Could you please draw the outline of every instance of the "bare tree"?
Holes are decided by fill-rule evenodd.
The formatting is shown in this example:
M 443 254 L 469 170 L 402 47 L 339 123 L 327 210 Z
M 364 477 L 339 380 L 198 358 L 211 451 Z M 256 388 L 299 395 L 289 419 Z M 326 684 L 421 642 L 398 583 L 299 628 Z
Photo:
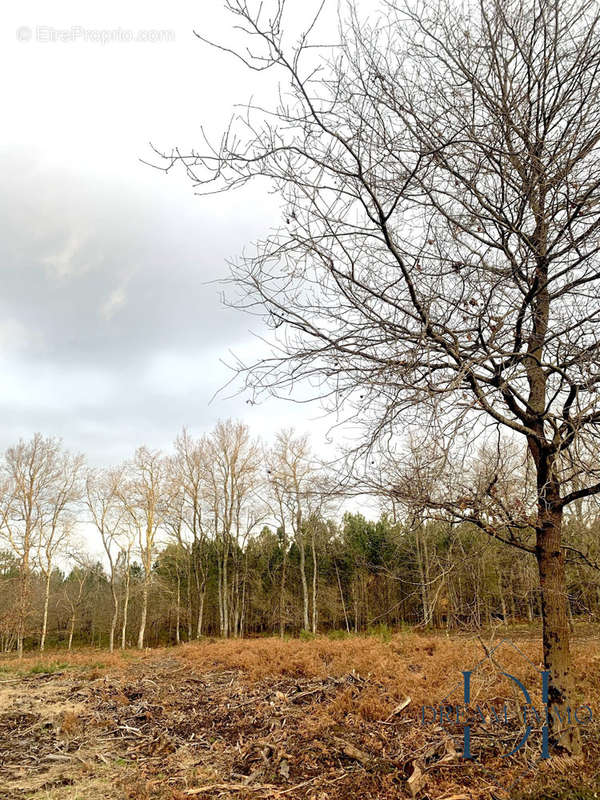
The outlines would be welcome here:
M 124 509 L 119 497 L 119 492 L 123 479 L 123 470 L 110 470 L 105 472 L 91 471 L 87 474 L 85 493 L 86 504 L 95 526 L 100 534 L 103 546 L 109 564 L 109 581 L 112 603 L 112 614 L 109 635 L 109 650 L 113 653 L 115 634 L 119 613 L 119 598 L 117 588 L 117 577 L 120 564 L 123 559 L 123 521 Z
M 185 562 L 188 568 L 188 590 L 189 585 L 191 557 L 189 553 L 185 557 L 186 545 L 183 538 L 184 524 L 184 514 L 185 490 L 174 468 L 174 459 L 168 459 L 168 479 L 171 483 L 169 494 L 170 501 L 164 515 L 164 524 L 167 535 L 175 542 L 175 558 L 171 559 L 170 570 L 176 582 L 175 603 L 176 614 L 175 629 L 175 639 L 177 645 L 181 643 L 181 588 L 182 566 Z M 188 612 L 192 609 L 188 601 Z
M 269 481 L 279 511 L 280 523 L 284 532 L 284 546 L 286 546 L 285 527 L 286 518 L 290 525 L 299 554 L 299 567 L 303 601 L 302 612 L 303 630 L 310 631 L 309 610 L 309 594 L 306 567 L 306 549 L 305 532 L 306 514 L 313 468 L 311 460 L 310 448 L 307 435 L 295 436 L 294 431 L 290 429 L 279 431 L 272 451 L 269 472 Z M 285 581 L 285 563 L 281 580 Z M 284 586 L 282 581 L 281 593 L 283 598 Z
M 188 639 L 192 638 L 192 610 L 191 587 L 193 574 L 197 595 L 196 638 L 200 638 L 202 631 L 208 571 L 207 557 L 208 552 L 206 532 L 203 523 L 203 515 L 205 464 L 206 439 L 194 440 L 185 428 L 175 441 L 175 453 L 173 469 L 183 491 L 183 523 L 192 537 L 188 552 L 187 604 L 188 608 Z
M 20 441 L 16 446 L 9 448 L 6 452 L 2 466 L 4 489 L 0 502 L 0 532 L 19 562 L 19 574 L 17 604 L 17 651 L 20 658 L 23 654 L 23 646 L 31 611 L 30 581 L 33 558 L 43 551 L 47 559 L 46 600 L 44 618 L 47 612 L 47 601 L 52 560 L 59 542 L 66 530 L 59 526 L 60 519 L 71 500 L 76 471 L 75 462 L 65 455 L 61 458 L 61 447 L 58 439 L 46 438 L 36 433 L 29 442 Z
M 316 601 L 317 597 L 318 568 L 315 535 L 330 488 L 325 476 L 313 456 L 307 435 L 296 435 L 292 429 L 284 429 L 276 434 L 274 447 L 267 453 L 267 470 L 271 512 L 277 520 L 282 533 L 283 559 L 280 588 L 280 635 L 283 635 L 283 609 L 288 548 L 287 529 L 291 530 L 299 555 L 299 565 L 303 602 L 302 613 L 303 629 L 316 633 L 317 621 Z M 312 585 L 309 593 L 306 563 L 307 538 L 310 544 L 312 561 Z
M 570 662 L 562 520 L 568 505 L 600 491 L 600 469 L 581 458 L 599 434 L 600 404 L 598 399 L 600 200 L 600 11 L 592 0 L 481 0 L 460 8 L 444 0 L 401 5 L 393 0 L 384 3 L 385 24 L 361 19 L 352 7 L 341 21 L 340 43 L 319 53 L 310 37 L 318 21 L 291 48 L 286 45 L 285 3 L 259 4 L 255 13 L 246 0 L 229 0 L 226 4 L 251 45 L 232 52 L 252 70 L 280 69 L 287 84 L 274 108 L 250 108 L 233 121 L 218 147 L 201 152 L 167 154 L 166 169 L 181 161 L 200 191 L 226 190 L 260 177 L 270 180 L 282 197 L 285 222 L 232 268 L 241 291 L 238 306 L 262 311 L 275 330 L 276 349 L 245 373 L 251 390 L 283 393 L 304 377 L 319 385 L 319 395 L 366 423 L 366 444 L 419 418 L 425 408 L 443 422 L 446 435 L 468 423 L 472 432 L 492 426 L 518 433 L 532 458 L 536 477 L 535 545 L 523 547 L 537 559 L 542 599 L 544 662 L 550 673 L 549 703 L 562 711 L 570 695 Z M 579 745 L 553 715 L 553 740 L 574 751 Z M 577 475 L 579 489 L 568 489 Z
M 266 501 L 272 517 L 276 521 L 282 557 L 279 580 L 279 632 L 280 638 L 284 638 L 287 619 L 286 589 L 287 569 L 289 553 L 288 525 L 287 490 L 287 480 L 284 466 L 281 459 L 282 449 L 280 440 L 283 434 L 279 433 L 277 438 L 279 443 L 264 452 L 264 460 L 267 466 L 267 493 Z
M 227 420 L 219 423 L 206 441 L 205 462 L 205 482 L 207 502 L 211 512 L 218 561 L 218 595 L 221 632 L 223 636 L 239 635 L 243 609 L 242 600 L 244 584 L 240 570 L 240 550 L 252 530 L 262 517 L 258 507 L 256 490 L 259 479 L 260 450 L 257 442 L 251 439 L 248 427 L 242 423 Z
M 135 530 L 143 570 L 142 605 L 137 645 L 139 649 L 143 649 L 146 628 L 149 592 L 156 549 L 158 532 L 164 520 L 164 516 L 169 504 L 165 459 L 159 451 L 152 451 L 145 447 L 140 447 L 136 451 L 133 461 L 128 466 L 126 478 L 119 489 L 120 498 L 131 523 Z
M 73 562 L 73 566 L 63 586 L 63 593 L 69 612 L 70 620 L 69 624 L 68 649 L 71 652 L 77 619 L 85 598 L 86 591 L 89 587 L 90 578 L 94 570 L 95 565 L 88 555 L 79 548 L 77 552 L 73 549 L 69 555 Z
M 121 572 L 123 588 L 122 599 L 121 649 L 124 650 L 126 646 L 127 629 L 131 586 L 131 558 L 136 539 L 136 531 L 134 526 L 130 520 L 130 524 L 125 524 L 116 566 L 117 570 Z
M 38 513 L 39 536 L 37 542 L 38 553 L 37 560 L 44 579 L 44 600 L 42 618 L 42 628 L 40 640 L 40 651 L 44 651 L 47 631 L 51 575 L 57 556 L 62 552 L 64 553 L 76 520 L 76 510 L 82 494 L 81 475 L 84 463 L 84 456 L 56 452 L 55 475 L 46 499 L 39 498 Z

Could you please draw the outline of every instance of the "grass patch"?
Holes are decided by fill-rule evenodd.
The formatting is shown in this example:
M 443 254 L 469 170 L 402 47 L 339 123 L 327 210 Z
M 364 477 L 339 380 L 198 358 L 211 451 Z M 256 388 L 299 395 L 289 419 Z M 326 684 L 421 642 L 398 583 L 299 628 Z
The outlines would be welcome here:
M 43 662 L 34 665 L 25 671 L 29 674 L 52 674 L 63 671 L 70 668 L 70 664 L 57 662 L 43 663 Z
M 351 634 L 346 631 L 342 629 L 332 630 L 326 634 L 328 639 L 332 641 L 343 640 L 348 638 Z
M 369 626 L 366 633 L 370 636 L 378 637 L 382 642 L 387 643 L 391 641 L 393 635 L 393 631 L 391 629 L 388 625 L 384 623 L 379 624 L 374 626 Z

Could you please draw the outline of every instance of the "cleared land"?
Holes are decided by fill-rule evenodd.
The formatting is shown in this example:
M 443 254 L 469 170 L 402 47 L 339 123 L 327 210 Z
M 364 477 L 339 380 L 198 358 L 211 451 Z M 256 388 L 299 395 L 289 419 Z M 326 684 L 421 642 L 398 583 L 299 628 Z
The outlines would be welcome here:
M 496 729 L 488 723 L 473 727 L 473 761 L 467 765 L 461 758 L 462 726 L 421 724 L 422 706 L 438 703 L 456 685 L 457 689 L 450 702 L 462 702 L 461 671 L 475 666 L 486 654 L 491 637 L 423 635 L 410 632 L 388 637 L 319 638 L 313 641 L 267 639 L 202 642 L 175 648 L 110 655 L 97 650 L 0 661 L 0 799 L 7 800 L 182 800 L 186 798 L 309 798 L 313 799 L 429 797 L 443 799 L 539 797 L 593 798 L 600 792 L 600 728 L 595 721 L 582 726 L 585 756 L 577 762 L 556 756 L 540 763 L 540 725 L 535 725 L 527 745 L 514 757 L 500 757 L 520 738 L 517 725 Z M 481 664 L 472 681 L 476 702 L 516 703 L 514 686 L 499 674 L 503 669 L 519 677 L 537 698 L 541 649 L 538 635 L 509 631 L 517 649 L 505 643 Z M 600 713 L 600 645 L 595 631 L 586 627 L 575 631 L 575 689 L 578 700 Z M 497 631 L 493 646 L 506 634 Z M 519 775 L 518 784 L 505 791 Z

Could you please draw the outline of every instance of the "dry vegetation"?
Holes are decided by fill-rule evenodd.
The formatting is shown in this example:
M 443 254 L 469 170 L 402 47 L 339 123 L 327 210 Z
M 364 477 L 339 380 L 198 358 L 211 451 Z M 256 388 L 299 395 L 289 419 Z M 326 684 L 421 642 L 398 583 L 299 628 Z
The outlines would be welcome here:
M 496 737 L 474 735 L 473 751 L 480 757 L 468 765 L 460 759 L 462 729 L 420 724 L 421 706 L 440 701 L 465 670 L 479 661 L 490 638 L 430 636 L 405 633 L 387 637 L 352 637 L 341 640 L 210 640 L 180 647 L 110 655 L 90 650 L 2 661 L 0 684 L 0 761 L 2 768 L 1 800 L 183 800 L 187 798 L 313 798 L 317 800 L 341 800 L 359 793 L 368 798 L 412 797 L 410 776 L 421 776 L 412 789 L 421 798 L 507 798 L 504 790 L 519 773 L 529 770 L 509 796 L 594 798 L 600 755 L 596 724 L 585 728 L 585 760 L 574 763 L 556 757 L 540 766 L 538 737 L 519 757 L 499 758 Z M 474 687 L 479 702 L 488 696 L 512 698 L 510 687 L 498 679 L 498 665 L 536 687 L 535 665 L 540 663 L 540 639 L 520 634 L 517 646 L 533 663 L 504 643 L 495 653 L 497 663 L 484 662 Z M 600 650 L 590 629 L 582 629 L 575 642 L 575 677 L 577 697 L 597 708 L 600 680 Z M 566 793 L 575 780 L 578 793 Z

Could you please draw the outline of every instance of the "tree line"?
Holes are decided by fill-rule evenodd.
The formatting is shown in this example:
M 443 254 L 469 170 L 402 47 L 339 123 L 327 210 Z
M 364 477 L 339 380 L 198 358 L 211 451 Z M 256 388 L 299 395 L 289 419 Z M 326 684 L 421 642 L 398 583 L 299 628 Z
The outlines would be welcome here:
M 254 438 L 246 424 L 229 420 L 218 424 L 211 433 L 196 439 L 183 429 L 169 455 L 140 446 L 130 460 L 114 468 L 88 469 L 83 456 L 69 453 L 57 439 L 38 434 L 7 449 L 0 465 L 0 648 L 6 652 L 57 645 L 96 645 L 110 648 L 178 643 L 206 636 L 291 635 L 336 631 L 347 633 L 410 625 L 473 629 L 514 620 L 533 621 L 543 613 L 534 558 L 515 560 L 513 552 L 474 525 L 443 514 L 425 516 L 417 505 L 398 507 L 393 491 L 379 497 L 380 518 L 373 520 L 347 507 L 338 474 L 315 456 L 307 436 L 283 429 L 268 446 Z M 568 563 L 569 617 L 597 618 L 600 606 L 600 581 L 580 557 Z M 568 519 L 566 540 L 591 561 L 595 556 L 599 518 L 592 508 L 578 508 Z M 521 481 L 513 476 L 515 491 L 522 495 Z M 510 503 L 510 485 L 500 487 Z M 413 473 L 415 499 L 420 490 Z

